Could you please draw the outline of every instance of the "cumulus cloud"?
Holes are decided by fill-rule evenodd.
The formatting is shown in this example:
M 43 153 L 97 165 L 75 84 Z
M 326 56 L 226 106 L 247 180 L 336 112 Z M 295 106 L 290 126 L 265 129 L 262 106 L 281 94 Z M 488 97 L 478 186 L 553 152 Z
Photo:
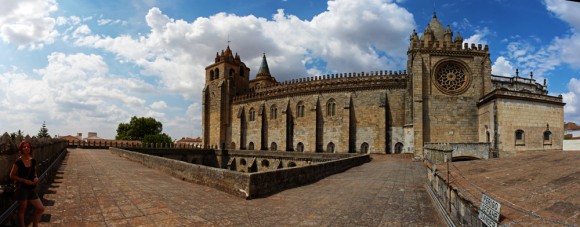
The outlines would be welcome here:
M 167 104 L 163 101 L 157 101 L 153 103 L 149 106 L 153 109 L 156 109 L 161 110 L 167 108 Z
M 46 44 L 52 44 L 59 33 L 55 28 L 56 20 L 49 15 L 59 9 L 55 0 L 20 0 L 18 1 L 2 1 L 0 8 L 0 36 L 3 42 L 17 45 L 19 49 L 37 49 L 41 48 Z
M 505 57 L 501 56 L 496 59 L 496 60 L 492 66 L 492 74 L 496 75 L 505 76 L 513 76 L 515 73 L 514 67 L 512 65 Z
M 146 116 L 150 113 L 160 117 L 164 114 L 152 111 L 153 107 L 147 108 L 139 90 L 132 88 L 152 86 L 143 81 L 134 79 L 120 78 L 110 74 L 108 66 L 102 56 L 91 54 L 67 54 L 55 52 L 47 56 L 48 63 L 46 67 L 34 70 L 34 75 L 28 75 L 17 70 L 6 72 L 0 75 L 0 114 L 5 117 L 0 120 L 3 130 L 29 128 L 40 128 L 41 122 L 45 121 L 53 129 L 52 134 L 59 134 L 63 135 L 85 131 L 100 131 L 108 138 L 112 138 L 117 124 L 125 121 L 134 115 Z M 157 103 L 154 107 L 161 107 L 164 103 Z M 37 132 L 25 132 L 32 135 Z
M 356 1 L 343 0 L 329 1 L 327 10 L 309 19 L 304 19 L 286 13 L 281 9 L 274 12 L 271 18 L 264 18 L 251 15 L 244 16 L 222 13 L 189 21 L 175 19 L 156 8 L 150 8 L 144 19 L 149 30 L 142 33 L 113 36 L 100 33 L 103 29 L 90 26 L 123 26 L 124 21 L 108 19 L 101 16 L 93 23 L 89 23 L 92 17 L 80 17 L 74 16 L 50 18 L 57 6 L 55 0 L 44 0 L 42 9 L 34 17 L 49 21 L 42 28 L 45 35 L 22 41 L 9 33 L 0 33 L 5 42 L 15 43 L 21 47 L 37 48 L 44 44 L 52 42 L 59 34 L 54 27 L 59 29 L 61 38 L 64 42 L 87 48 L 96 48 L 89 53 L 96 53 L 100 50 L 113 55 L 117 63 L 108 63 L 100 54 L 70 54 L 55 52 L 48 56 L 47 65 L 28 74 L 15 70 L 0 75 L 0 115 L 11 115 L 12 121 L 0 121 L 5 130 L 23 128 L 15 122 L 26 121 L 39 127 L 44 119 L 49 126 L 56 124 L 61 135 L 77 132 L 98 131 L 101 137 L 112 138 L 117 124 L 128 121 L 132 115 L 154 117 L 164 123 L 164 130 L 175 136 L 197 136 L 201 134 L 201 93 L 204 84 L 205 67 L 213 62 L 216 53 L 225 48 L 229 37 L 231 47 L 251 69 L 254 76 L 261 62 L 262 53 L 266 53 L 272 74 L 280 81 L 300 77 L 330 73 L 405 69 L 408 37 L 415 25 L 412 15 L 393 1 L 374 0 Z M 186 99 L 190 106 L 175 107 L 162 95 Z M 5 10 L 0 20 L 24 20 L 33 16 L 20 17 L 12 16 L 18 10 Z M 130 75 L 116 75 L 109 71 L 109 64 L 116 64 L 112 71 L 123 73 L 119 68 L 132 67 Z M 34 4 L 36 0 L 9 1 L 9 9 L 21 7 L 25 2 Z M 144 0 L 137 5 L 141 7 L 155 5 L 155 0 Z M 17 115 L 13 111 L 24 112 Z
M 555 38 L 549 48 L 551 50 L 559 54 L 557 60 L 566 64 L 575 69 L 580 69 L 580 42 L 580 13 L 580 4 L 568 1 L 546 0 L 544 2 L 547 9 L 559 18 L 571 25 L 570 34 Z M 563 94 L 563 101 L 567 103 L 564 109 L 566 121 L 571 121 L 580 122 L 580 103 L 577 98 L 580 97 L 580 80 L 577 79 L 580 75 L 576 75 L 572 75 L 572 77 L 568 84 L 568 92 Z
M 172 18 L 157 8 L 151 8 L 145 18 L 150 30 L 148 34 L 136 37 L 125 35 L 114 37 L 92 34 L 76 39 L 76 45 L 100 48 L 113 53 L 124 62 L 129 62 L 139 66 L 143 75 L 159 78 L 164 88 L 171 92 L 175 92 L 190 100 L 199 100 L 205 75 L 204 70 L 205 66 L 212 63 L 215 53 L 225 48 L 228 35 L 232 41 L 230 45 L 234 52 L 238 52 L 245 63 L 255 72 L 261 61 L 261 54 L 265 52 L 273 75 L 280 81 L 298 77 L 309 76 L 309 73 L 347 72 L 389 69 L 404 69 L 408 36 L 415 26 L 413 16 L 406 10 L 395 4 L 378 0 L 358 1 L 337 0 L 328 2 L 328 9 L 309 20 L 304 20 L 278 9 L 271 19 L 222 13 L 205 18 L 201 17 L 191 22 Z M 324 59 L 316 65 L 307 65 L 305 59 Z

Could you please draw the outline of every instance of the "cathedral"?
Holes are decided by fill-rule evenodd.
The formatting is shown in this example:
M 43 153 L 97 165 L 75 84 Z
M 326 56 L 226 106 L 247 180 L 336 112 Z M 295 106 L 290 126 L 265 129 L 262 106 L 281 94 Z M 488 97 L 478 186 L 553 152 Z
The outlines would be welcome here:
M 410 35 L 406 70 L 396 71 L 372 71 L 361 73 L 344 73 L 302 78 L 279 82 L 271 75 L 265 54 L 255 77 L 251 78 L 250 70 L 229 47 L 216 55 L 214 63 L 206 67 L 202 117 L 203 144 L 223 149 L 301 152 L 350 153 L 413 153 L 416 158 L 422 158 L 424 145 L 431 143 L 483 144 L 501 157 L 517 155 L 529 151 L 562 150 L 564 117 L 562 97 L 548 96 L 546 82 L 538 83 L 533 77 L 532 71 L 529 75 L 519 75 L 518 70 L 513 77 L 496 76 L 491 73 L 491 60 L 487 45 L 465 43 L 458 31 L 455 35 L 448 25 L 445 29 L 435 15 L 419 37 L 415 30 Z

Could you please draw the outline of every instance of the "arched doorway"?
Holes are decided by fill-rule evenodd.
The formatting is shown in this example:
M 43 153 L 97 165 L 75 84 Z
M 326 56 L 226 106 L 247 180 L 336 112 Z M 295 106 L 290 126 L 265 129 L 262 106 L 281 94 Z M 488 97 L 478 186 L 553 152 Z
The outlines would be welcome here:
M 327 148 L 327 152 L 330 153 L 334 153 L 334 149 L 335 147 L 334 143 L 330 142 L 329 144 L 328 142 Z
M 270 150 L 272 151 L 276 151 L 277 149 L 277 144 L 274 142 L 272 142 L 270 146 Z
M 363 154 L 365 154 L 369 152 L 369 144 L 365 142 L 361 144 L 361 147 L 360 152 Z
M 304 150 L 304 146 L 302 142 L 299 142 L 297 145 L 297 150 L 296 148 L 297 152 L 303 152 Z
M 248 148 L 248 150 L 254 150 L 254 143 L 252 142 L 250 142 Z
M 400 142 L 399 142 L 395 144 L 395 152 L 393 153 L 398 154 L 399 154 L 403 152 L 403 148 L 404 148 L 403 144 Z

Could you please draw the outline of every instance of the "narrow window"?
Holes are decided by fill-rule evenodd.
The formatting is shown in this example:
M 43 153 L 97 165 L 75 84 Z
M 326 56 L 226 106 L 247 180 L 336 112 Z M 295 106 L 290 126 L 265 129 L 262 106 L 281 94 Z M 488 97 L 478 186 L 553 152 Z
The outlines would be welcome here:
M 230 69 L 229 77 L 233 77 L 235 73 L 236 72 L 232 69 Z
M 525 134 L 523 130 L 519 129 L 517 131 L 516 129 L 515 136 L 515 141 L 516 145 L 525 145 Z
M 277 119 L 277 109 L 276 105 L 272 105 L 270 109 L 270 118 L 273 119 Z
M 254 143 L 252 142 L 250 142 L 248 146 L 249 151 L 250 150 L 254 150 Z
M 297 117 L 304 117 L 304 106 L 303 102 L 299 102 L 297 106 Z
M 210 70 L 210 81 L 213 80 L 214 80 L 214 71 L 212 70 Z
M 277 144 L 274 142 L 272 142 L 270 148 L 271 151 L 276 151 L 277 149 Z
M 543 139 L 544 144 L 551 144 L 552 140 L 552 133 L 549 131 L 545 131 L 543 134 Z
M 255 112 L 253 108 L 251 108 L 249 112 L 249 120 L 251 121 L 255 121 Z
M 240 77 L 244 77 L 244 69 L 241 65 L 240 68 L 240 74 L 239 72 Z
M 335 116 L 336 112 L 336 104 L 334 99 L 330 99 L 327 104 L 327 116 Z
M 215 71 L 215 79 L 218 79 L 219 77 L 219 69 L 216 68 Z

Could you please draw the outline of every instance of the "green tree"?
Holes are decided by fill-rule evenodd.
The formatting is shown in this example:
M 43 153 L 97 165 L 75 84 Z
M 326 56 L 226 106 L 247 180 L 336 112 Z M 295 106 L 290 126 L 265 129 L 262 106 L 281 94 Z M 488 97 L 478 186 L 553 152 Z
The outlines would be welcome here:
M 47 130 L 46 125 L 44 121 L 43 124 L 41 128 L 38 133 L 37 137 L 40 138 L 50 138 L 50 136 L 48 132 L 48 128 Z
M 141 141 L 144 143 L 159 143 L 168 144 L 172 143 L 172 138 L 168 135 L 164 133 L 156 135 L 145 135 L 144 139 Z
M 117 133 L 116 140 L 138 140 L 143 141 L 146 135 L 161 135 L 162 129 L 162 123 L 150 117 L 147 118 L 143 117 L 139 117 L 133 116 L 129 123 L 120 123 L 117 129 Z

